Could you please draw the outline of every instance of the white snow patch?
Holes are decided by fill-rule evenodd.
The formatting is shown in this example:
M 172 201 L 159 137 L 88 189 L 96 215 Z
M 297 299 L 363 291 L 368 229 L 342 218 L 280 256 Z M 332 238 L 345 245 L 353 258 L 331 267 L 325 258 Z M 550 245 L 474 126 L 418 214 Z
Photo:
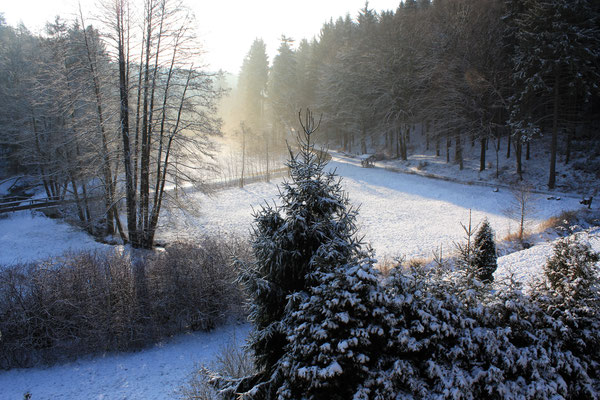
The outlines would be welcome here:
M 66 252 L 72 251 L 109 249 L 112 247 L 97 242 L 87 233 L 59 220 L 50 219 L 38 213 L 27 211 L 19 211 L 8 214 L 8 218 L 0 218 L 0 265 L 29 262 L 50 257 L 59 256 Z
M 211 363 L 221 348 L 234 337 L 241 343 L 248 333 L 249 325 L 223 327 L 209 333 L 194 333 L 178 336 L 166 342 L 157 344 L 149 349 L 134 353 L 111 354 L 83 359 L 47 368 L 15 369 L 7 371 L 0 371 L 0 399 L 22 399 L 25 393 L 29 392 L 35 400 L 121 399 L 136 400 L 154 400 L 175 398 L 177 390 L 184 384 L 196 365 Z

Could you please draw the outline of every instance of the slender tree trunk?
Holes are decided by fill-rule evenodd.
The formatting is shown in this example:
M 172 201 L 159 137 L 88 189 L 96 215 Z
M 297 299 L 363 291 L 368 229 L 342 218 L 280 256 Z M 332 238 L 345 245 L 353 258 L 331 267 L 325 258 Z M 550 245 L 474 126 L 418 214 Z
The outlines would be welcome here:
M 362 128 L 361 141 L 361 150 L 362 154 L 366 154 L 367 153 L 366 138 L 367 134 L 366 133 L 366 128 L 363 124 Z
M 507 141 L 507 149 L 506 158 L 509 159 L 511 155 L 511 135 L 510 130 L 508 130 Z
M 455 148 L 455 164 L 456 162 L 459 166 L 459 170 L 463 170 L 464 166 L 463 162 L 462 147 L 462 146 L 460 134 L 459 132 L 456 132 L 456 136 L 455 143 L 456 141 Z
M 449 163 L 450 163 L 450 150 L 451 144 L 450 135 L 449 131 L 446 135 L 446 162 Z
M 244 178 L 245 166 L 246 140 L 246 132 L 245 127 L 242 127 L 241 132 L 242 130 L 242 164 L 241 173 L 240 184 L 240 188 L 244 188 Z
M 485 170 L 486 154 L 486 143 L 487 141 L 485 137 L 482 137 L 481 140 L 480 160 L 480 172 Z
M 553 95 L 553 119 L 552 132 L 550 153 L 550 157 L 549 178 L 548 185 L 549 189 L 554 189 L 556 181 L 556 161 L 557 145 L 558 129 L 559 85 L 559 71 L 557 67 L 555 70 L 554 82 Z
M 570 127 L 567 132 L 567 138 L 565 156 L 565 165 L 566 165 L 570 162 L 571 154 L 572 141 L 574 134 L 575 127 Z
M 269 160 L 269 146 L 268 139 L 269 138 L 265 137 L 265 144 L 266 162 L 266 181 L 269 182 L 270 182 Z
M 430 134 L 429 130 L 430 126 L 430 124 L 428 119 L 425 123 L 425 131 L 426 147 L 426 151 L 429 151 L 430 147 Z
M 92 58 L 93 53 L 89 42 L 82 11 L 80 7 L 80 14 L 82 30 L 86 49 L 88 64 L 93 85 L 96 104 L 96 110 L 98 121 L 98 127 L 101 139 L 101 154 L 103 163 L 102 167 L 102 171 L 104 183 L 104 198 L 106 214 L 105 231 L 105 235 L 114 235 L 113 213 L 114 189 L 112 185 L 112 174 L 108 149 L 108 141 L 105 129 L 102 101 L 100 90 L 100 85 L 98 77 L 98 73 L 95 66 L 96 65 Z M 95 53 L 93 59 L 97 61 Z
M 129 241 L 133 247 L 139 247 L 136 216 L 136 189 L 133 185 L 129 131 L 128 83 L 126 79 L 127 63 L 125 57 L 125 52 L 124 48 L 125 44 L 125 29 L 123 25 L 124 19 L 124 11 L 121 3 L 117 7 L 118 58 L 119 68 L 120 117 L 120 127 L 123 145 L 123 160 L 125 173 L 127 218 Z
M 520 137 L 515 138 L 515 147 L 516 167 L 517 173 L 519 177 L 520 180 L 523 180 L 522 173 L 522 142 Z
M 170 152 L 174 136 L 179 133 L 179 126 L 181 121 L 181 117 L 186 97 L 187 92 L 193 72 L 193 66 L 191 66 L 188 75 L 181 98 L 177 116 L 173 130 L 169 137 L 165 152 L 164 168 L 161 175 L 161 184 L 160 188 L 156 194 L 158 197 L 158 201 L 155 208 L 152 211 L 150 218 L 150 222 L 148 231 L 147 244 L 150 248 L 153 244 L 156 230 L 164 193 L 164 189 L 169 161 Z

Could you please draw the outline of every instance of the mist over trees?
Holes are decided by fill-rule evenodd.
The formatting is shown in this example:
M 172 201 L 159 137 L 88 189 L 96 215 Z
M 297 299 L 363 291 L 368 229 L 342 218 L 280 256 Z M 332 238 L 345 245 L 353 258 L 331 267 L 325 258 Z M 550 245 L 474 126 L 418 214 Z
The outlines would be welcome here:
M 354 153 L 378 152 L 394 158 L 408 159 L 411 139 L 425 141 L 427 150 L 435 149 L 436 155 L 456 164 L 462 169 L 465 146 L 480 146 L 480 171 L 491 167 L 506 152 L 506 158 L 514 158 L 515 173 L 522 178 L 524 159 L 532 152 L 548 153 L 548 188 L 556 187 L 556 164 L 560 158 L 569 164 L 574 140 L 591 140 L 597 145 L 593 128 L 599 121 L 598 61 L 600 53 L 599 6 L 593 1 L 533 0 L 442 0 L 406 0 L 396 10 L 377 13 L 367 2 L 354 20 L 349 16 L 325 23 L 313 41 L 304 39 L 297 43 L 282 35 L 280 47 L 269 68 L 265 63 L 264 42 L 256 40 L 242 65 L 239 82 L 247 109 L 261 110 L 243 117 L 256 122 L 256 115 L 262 115 L 262 128 L 253 127 L 254 131 L 269 132 L 273 140 L 279 141 L 294 129 L 294 111 L 305 106 L 323 115 L 322 130 L 327 146 Z M 489 147 L 495 151 L 496 161 L 486 158 Z M 254 85 L 247 83 L 254 75 L 256 80 Z

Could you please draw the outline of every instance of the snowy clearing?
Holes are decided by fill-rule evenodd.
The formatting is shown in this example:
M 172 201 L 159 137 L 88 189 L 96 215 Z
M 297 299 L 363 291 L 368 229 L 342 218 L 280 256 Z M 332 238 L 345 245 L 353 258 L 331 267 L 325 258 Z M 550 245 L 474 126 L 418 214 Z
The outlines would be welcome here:
M 89 399 L 107 400 L 136 399 L 144 400 L 177 398 L 177 391 L 184 384 L 196 365 L 213 362 L 216 355 L 231 339 L 240 342 L 244 340 L 249 330 L 249 325 L 230 326 L 207 333 L 195 333 L 179 336 L 165 343 L 159 343 L 148 349 L 134 353 L 108 354 L 91 358 L 83 358 L 76 361 L 47 368 L 17 369 L 6 371 L 0 371 L 0 399 L 22 399 L 25 393 L 31 393 L 31 400 L 66 400 Z
M 91 250 L 109 249 L 109 246 L 96 242 L 93 238 L 83 231 L 62 221 L 48 218 L 37 212 L 25 211 L 19 211 L 10 214 L 4 218 L 0 218 L 0 265 L 30 262 L 44 258 L 58 256 L 70 251 Z
M 491 187 L 461 184 L 388 171 L 378 168 L 361 168 L 358 160 L 335 158 L 328 166 L 339 174 L 353 204 L 361 207 L 358 219 L 360 233 L 375 250 L 379 259 L 403 255 L 409 258 L 420 257 L 429 257 L 442 246 L 444 253 L 454 250 L 453 243 L 463 239 L 464 233 L 460 223 L 467 224 L 471 208 L 474 226 L 487 216 L 498 240 L 517 229 L 517 223 L 504 215 L 504 210 L 510 205 L 512 194 L 504 188 L 495 193 Z M 197 216 L 175 212 L 165 215 L 159 237 L 164 240 L 183 239 L 192 239 L 203 233 L 234 233 L 245 235 L 250 232 L 252 220 L 252 209 L 276 198 L 278 192 L 277 185 L 281 180 L 270 183 L 259 183 L 248 185 L 242 189 L 232 188 L 221 191 L 211 197 L 201 194 L 191 194 L 187 202 L 199 211 Z M 531 199 L 537 211 L 531 221 L 530 228 L 535 228 L 540 222 L 565 210 L 581 208 L 576 198 L 563 198 L 559 201 L 547 199 L 547 195 L 534 195 Z

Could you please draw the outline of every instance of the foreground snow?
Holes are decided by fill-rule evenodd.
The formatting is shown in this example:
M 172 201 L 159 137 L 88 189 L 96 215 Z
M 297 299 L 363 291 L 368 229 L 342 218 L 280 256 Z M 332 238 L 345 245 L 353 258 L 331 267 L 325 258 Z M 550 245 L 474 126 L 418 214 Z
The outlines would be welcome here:
M 32 400 L 123 399 L 135 399 L 144 400 L 176 398 L 179 388 L 186 383 L 188 376 L 193 372 L 196 365 L 213 362 L 218 351 L 230 341 L 242 342 L 248 333 L 249 327 L 245 325 L 223 327 L 209 333 L 196 333 L 180 336 L 165 343 L 160 343 L 146 350 L 134 353 L 112 354 L 79 360 L 47 368 L 18 369 L 7 371 L 0 371 L 0 399 L 22 399 L 25 393 L 30 392 Z

